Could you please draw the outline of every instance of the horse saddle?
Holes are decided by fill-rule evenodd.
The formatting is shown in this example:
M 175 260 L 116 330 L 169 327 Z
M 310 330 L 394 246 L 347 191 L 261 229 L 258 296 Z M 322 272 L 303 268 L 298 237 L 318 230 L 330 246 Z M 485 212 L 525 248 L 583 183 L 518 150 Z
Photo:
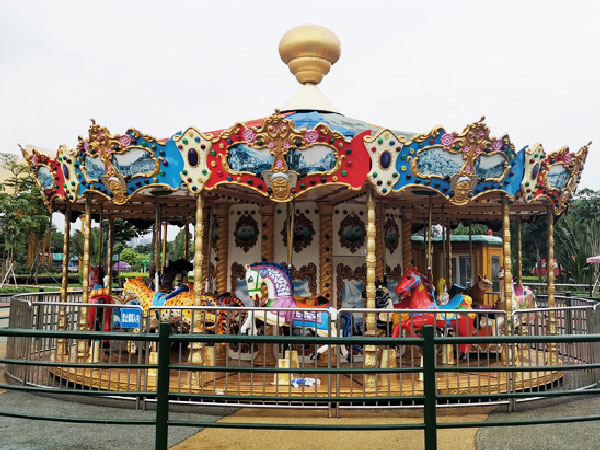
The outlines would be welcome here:
M 329 306 L 329 301 L 326 297 L 319 295 L 315 295 L 307 297 L 302 297 L 294 295 L 293 297 L 297 307 L 302 308 L 325 308 Z

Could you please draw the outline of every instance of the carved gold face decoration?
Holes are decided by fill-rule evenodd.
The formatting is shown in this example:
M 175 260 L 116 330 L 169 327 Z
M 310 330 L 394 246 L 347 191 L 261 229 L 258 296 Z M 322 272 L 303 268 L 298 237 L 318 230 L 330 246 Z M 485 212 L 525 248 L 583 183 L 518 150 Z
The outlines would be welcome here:
M 286 178 L 282 177 L 274 177 L 272 180 L 272 189 L 273 193 L 272 198 L 278 201 L 283 201 L 289 198 L 291 194 L 290 189 L 289 182 Z

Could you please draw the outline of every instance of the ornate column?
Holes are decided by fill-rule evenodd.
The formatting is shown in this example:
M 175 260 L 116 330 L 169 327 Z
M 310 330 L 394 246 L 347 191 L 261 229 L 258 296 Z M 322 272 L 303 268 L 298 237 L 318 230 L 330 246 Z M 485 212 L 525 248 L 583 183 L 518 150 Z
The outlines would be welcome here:
M 160 263 L 161 259 L 160 250 L 160 218 L 161 214 L 160 209 L 160 205 L 156 197 L 155 213 L 154 236 L 154 258 L 155 282 L 155 292 L 158 292 L 159 288 L 159 274 L 161 265 Z
M 189 241 L 190 237 L 189 228 L 189 223 L 186 222 L 185 226 L 184 227 L 184 238 L 183 257 L 184 259 L 189 260 Z
M 51 270 L 52 260 L 52 212 L 50 212 L 50 220 L 48 238 L 48 257 L 47 264 L 49 268 L 49 271 L 53 271 Z
M 451 231 L 451 227 L 449 222 L 446 229 L 447 251 L 447 284 L 449 288 L 453 283 L 453 258 L 452 254 Z
M 513 280 L 512 273 L 511 244 L 510 219 L 510 209 L 508 203 L 508 197 L 504 194 L 502 197 L 502 220 L 503 242 L 504 272 L 504 308 L 507 313 L 507 322 L 509 321 L 512 311 L 512 284 Z
M 202 284 L 202 262 L 203 240 L 204 217 L 203 204 L 203 194 L 196 194 L 196 207 L 194 233 L 194 286 L 193 290 L 194 296 L 194 306 L 201 306 L 201 296 L 203 291 Z M 196 328 L 196 324 L 194 324 L 194 333 Z
M 108 263 L 107 272 L 107 276 L 108 292 L 110 296 L 112 293 L 113 271 L 113 262 L 112 264 L 113 257 L 114 235 L 114 219 L 111 215 L 108 221 L 108 233 L 107 256 Z M 111 311 L 112 310 L 107 310 L 107 313 Z
M 102 231 L 103 213 L 102 203 L 100 203 L 99 206 L 100 211 L 99 212 L 99 221 L 98 232 L 97 255 L 97 266 L 100 267 L 101 265 L 102 259 L 101 257 L 103 249 L 103 235 Z M 99 283 L 102 284 L 102 280 L 98 280 Z
M 222 293 L 228 290 L 227 278 L 228 274 L 228 227 L 229 217 L 228 219 L 229 208 L 229 204 L 219 204 L 216 209 L 217 230 L 218 234 L 216 253 L 217 258 L 216 265 L 216 289 L 218 293 Z
M 89 275 L 90 253 L 91 214 L 92 204 L 92 197 L 91 193 L 87 193 L 86 198 L 84 221 L 84 253 L 83 257 L 82 282 L 82 303 L 88 303 L 89 295 Z M 81 339 L 77 340 L 78 360 L 83 362 L 87 356 L 87 347 L 88 341 Z M 87 327 L 87 307 L 82 307 L 80 312 L 79 329 L 84 331 Z
M 375 293 L 376 257 L 375 253 L 376 241 L 376 227 L 375 200 L 372 186 L 368 184 L 367 199 L 367 233 L 366 248 L 367 252 L 366 259 L 366 308 L 375 308 Z M 375 345 L 365 345 L 364 354 L 364 368 L 377 368 L 377 351 Z M 365 322 L 366 326 L 365 337 L 376 337 L 376 317 L 375 313 L 367 313 Z M 376 375 L 372 374 L 364 374 L 364 385 L 366 390 L 374 390 L 376 387 Z
M 203 220 L 203 232 L 202 237 L 203 241 L 202 264 L 202 281 L 204 285 L 205 292 L 210 290 L 210 263 L 211 245 L 212 243 L 210 237 L 212 230 L 212 224 L 213 208 L 212 206 L 208 209 L 205 208 Z
M 510 209 L 507 195 L 502 195 L 502 220 L 503 242 L 504 270 L 504 309 L 506 310 L 505 331 L 506 335 L 512 335 L 512 295 L 513 297 L 512 284 L 513 280 L 512 275 L 511 243 L 510 220 Z M 517 364 L 518 355 L 516 349 L 516 345 L 512 344 L 507 344 L 502 347 L 502 354 L 501 356 L 503 364 L 512 365 L 513 363 Z
M 274 254 L 274 203 L 268 203 L 260 207 L 261 219 L 261 260 L 269 262 L 274 262 L 275 257 Z
M 384 229 L 385 223 L 385 207 L 383 203 L 376 205 L 376 243 L 375 247 L 376 265 L 376 278 L 383 282 L 384 273 L 386 272 L 385 261 L 385 233 Z
M 319 246 L 320 250 L 319 259 L 319 282 L 320 286 L 319 293 L 329 299 L 331 304 L 333 305 L 333 242 L 332 238 L 333 234 L 333 225 L 332 221 L 333 207 L 330 203 L 324 202 L 318 202 L 319 214 L 320 218 L 319 223 Z M 339 303 L 339 298 L 335 300 Z M 340 305 L 334 305 L 339 307 Z
M 522 246 L 522 221 L 521 216 L 517 217 L 516 229 L 517 251 L 517 285 L 523 285 L 523 275 L 522 271 L 523 269 Z
M 552 308 L 556 307 L 555 297 L 554 248 L 554 222 L 553 205 L 549 204 L 547 207 L 547 213 L 546 217 L 547 225 L 547 281 L 548 303 L 548 308 Z M 555 365 L 559 364 L 556 343 L 550 343 L 550 352 L 548 352 L 546 360 L 547 364 Z M 552 335 L 556 335 L 556 311 L 549 311 L 548 334 Z
M 162 260 L 161 273 L 164 274 L 165 268 L 167 264 L 166 258 L 167 260 L 167 222 L 164 222 L 163 225 L 162 247 Z
M 63 258 L 62 279 L 60 295 L 60 299 L 62 303 L 67 303 L 68 283 L 68 273 L 69 251 L 69 242 L 71 211 L 71 203 L 67 201 L 64 216 L 65 214 L 63 250 Z M 66 314 L 65 307 L 61 305 L 59 312 L 59 330 L 66 330 Z M 57 354 L 66 354 L 65 342 L 64 338 L 57 341 Z
M 411 228 L 413 215 L 412 210 L 408 209 L 402 213 L 402 269 L 404 272 L 408 268 L 412 267 L 412 237 Z

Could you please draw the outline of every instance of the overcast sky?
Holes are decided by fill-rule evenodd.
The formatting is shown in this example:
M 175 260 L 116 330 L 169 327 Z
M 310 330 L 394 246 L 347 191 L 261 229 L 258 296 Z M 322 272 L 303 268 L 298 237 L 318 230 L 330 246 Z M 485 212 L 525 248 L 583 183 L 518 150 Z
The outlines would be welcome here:
M 600 1 L 463 1 L 407 2 L 351 1 L 251 2 L 55 1 L 49 2 L 0 0 L 0 152 L 19 153 L 17 143 L 56 149 L 62 143 L 74 148 L 78 135 L 86 135 L 90 117 L 117 134 L 131 127 L 158 137 L 167 137 L 192 125 L 206 132 L 271 114 L 295 93 L 298 84 L 278 55 L 278 42 L 287 29 L 310 22 L 329 27 L 343 43 L 341 57 L 319 87 L 344 115 L 393 129 L 426 133 L 435 125 L 443 125 L 447 131 L 462 131 L 465 125 L 485 115 L 493 136 L 509 133 L 517 149 L 540 142 L 548 153 L 568 144 L 573 152 L 592 139 L 595 143 L 591 148 L 581 186 L 600 190 Z

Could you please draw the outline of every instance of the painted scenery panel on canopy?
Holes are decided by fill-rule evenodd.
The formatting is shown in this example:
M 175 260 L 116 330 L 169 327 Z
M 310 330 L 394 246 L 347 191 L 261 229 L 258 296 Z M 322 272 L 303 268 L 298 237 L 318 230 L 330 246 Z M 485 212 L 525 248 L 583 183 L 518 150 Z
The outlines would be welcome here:
M 548 170 L 548 174 L 547 183 L 549 187 L 560 190 L 567 186 L 571 174 L 569 170 L 562 165 L 554 165 Z
M 99 158 L 95 158 L 88 155 L 84 158 L 84 163 L 86 175 L 89 180 L 98 180 L 106 174 L 105 170 L 105 166 L 103 162 Z
M 492 155 L 482 155 L 474 162 L 475 174 L 481 179 L 498 179 L 502 177 L 505 169 L 505 158 L 500 154 L 496 154 Z
M 54 184 L 53 176 L 51 172 L 48 168 L 44 166 L 40 166 L 37 172 L 37 176 L 41 186 L 44 190 L 53 188 Z
M 145 150 L 141 149 L 131 149 L 127 152 L 122 154 L 113 154 L 112 161 L 113 165 L 118 172 L 124 176 L 128 176 L 130 177 L 154 172 L 156 168 L 156 163 L 152 156 Z
M 459 172 L 464 163 L 462 154 L 453 154 L 441 148 L 432 148 L 422 150 L 418 157 L 417 163 L 417 167 L 420 173 L 425 176 L 438 176 L 440 177 L 451 176 Z
M 228 149 L 227 160 L 227 164 L 229 168 L 235 171 L 240 172 L 260 173 L 260 172 L 271 169 L 274 157 L 268 149 L 256 149 L 248 146 L 245 144 L 241 143 L 232 146 Z
M 334 150 L 329 147 L 322 145 L 316 145 L 302 150 L 294 148 L 290 148 L 286 158 L 286 162 L 289 169 L 297 171 L 302 178 L 312 173 L 327 172 L 335 168 L 337 163 Z

